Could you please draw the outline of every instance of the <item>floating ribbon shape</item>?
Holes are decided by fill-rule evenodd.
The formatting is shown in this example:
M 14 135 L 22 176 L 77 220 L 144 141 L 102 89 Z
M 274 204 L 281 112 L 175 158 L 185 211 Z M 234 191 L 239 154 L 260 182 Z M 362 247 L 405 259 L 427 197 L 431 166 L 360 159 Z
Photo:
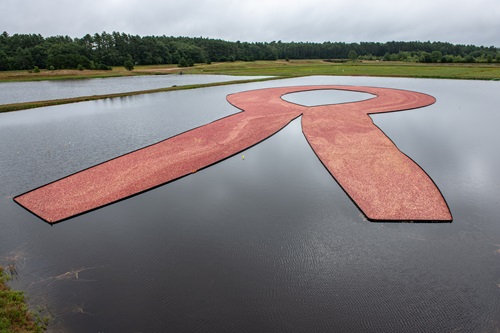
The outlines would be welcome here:
M 451 221 L 452 217 L 444 198 L 430 177 L 413 161 L 399 150 L 394 144 L 372 121 L 368 114 L 413 109 L 433 104 L 436 100 L 431 96 L 416 92 L 385 88 L 346 86 L 302 86 L 262 89 L 227 95 L 227 101 L 243 111 L 97 165 L 15 197 L 16 202 L 49 223 L 55 223 L 118 201 L 167 183 L 209 166 L 244 150 L 275 134 L 293 120 L 302 115 L 303 132 L 310 145 L 327 169 L 368 219 L 375 221 Z M 356 102 L 308 107 L 287 102 L 281 98 L 285 94 L 306 91 L 328 89 L 363 92 L 375 95 L 372 99 Z

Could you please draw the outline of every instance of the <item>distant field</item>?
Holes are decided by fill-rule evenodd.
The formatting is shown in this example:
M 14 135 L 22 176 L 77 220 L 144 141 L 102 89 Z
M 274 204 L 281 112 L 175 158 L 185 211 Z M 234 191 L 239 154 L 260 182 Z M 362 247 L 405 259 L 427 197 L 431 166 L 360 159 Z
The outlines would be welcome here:
M 338 63 L 319 60 L 280 60 L 276 61 L 232 62 L 205 64 L 199 64 L 192 67 L 180 68 L 174 65 L 136 66 L 133 71 L 128 71 L 122 67 L 115 67 L 110 71 L 86 70 L 57 70 L 53 71 L 43 70 L 38 73 L 30 73 L 26 71 L 8 71 L 0 72 L 0 82 L 98 78 L 140 75 L 156 75 L 177 74 L 181 72 L 185 74 L 217 74 L 255 76 L 274 76 L 278 78 L 307 76 L 314 75 L 363 76 L 396 77 L 427 78 L 465 79 L 472 80 L 500 80 L 500 64 L 433 64 L 394 62 L 380 62 L 376 61 L 364 62 L 346 62 Z M 208 85 L 195 85 L 184 87 L 173 87 L 130 93 L 95 96 L 86 96 L 62 100 L 22 103 L 6 105 L 0 105 L 0 112 L 5 112 L 29 108 L 76 102 L 93 99 L 98 99 L 171 90 L 186 89 L 191 89 Z M 220 85 L 229 83 L 215 83 L 208 86 Z M 235 84 L 239 82 L 231 82 Z
M 326 62 L 319 60 L 293 60 L 289 61 L 269 61 L 247 62 L 221 63 L 209 65 L 201 65 L 184 70 L 185 73 L 200 73 L 202 69 L 204 73 L 215 74 L 246 75 L 270 75 L 290 77 L 314 75 L 370 76 L 397 77 L 434 78 L 465 79 L 476 79 L 485 80 L 500 79 L 500 64 L 431 64 L 396 62 L 359 62 L 355 63 L 351 62 L 339 63 Z
M 110 77 L 140 75 L 170 74 L 182 72 L 188 74 L 217 74 L 240 75 L 268 75 L 284 77 L 292 77 L 314 75 L 331 75 L 401 77 L 434 78 L 465 79 L 474 79 L 485 80 L 500 79 L 500 64 L 496 63 L 488 64 L 432 64 L 397 62 L 380 62 L 376 61 L 335 63 L 318 60 L 293 60 L 287 61 L 279 60 L 277 61 L 231 62 L 204 64 L 198 64 L 193 67 L 180 68 L 175 65 L 136 66 L 133 71 L 128 71 L 122 67 L 113 67 L 113 71 L 87 70 L 57 70 L 53 71 L 43 70 L 39 73 L 30 73 L 26 71 L 8 71 L 0 72 L 0 82 L 13 81 L 28 81 L 58 79 L 74 79 L 100 77 Z

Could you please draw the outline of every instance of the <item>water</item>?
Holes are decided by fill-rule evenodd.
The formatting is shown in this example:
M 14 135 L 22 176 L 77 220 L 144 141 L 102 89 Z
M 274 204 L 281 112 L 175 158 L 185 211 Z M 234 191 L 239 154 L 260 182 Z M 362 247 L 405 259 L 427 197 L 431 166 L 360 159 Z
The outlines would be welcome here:
M 101 79 L 63 80 L 53 80 L 33 82 L 0 82 L 0 104 L 5 104 L 47 100 L 68 98 L 82 96 L 89 96 L 128 92 L 154 89 L 195 84 L 205 84 L 219 82 L 226 82 L 239 80 L 265 78 L 264 77 L 246 76 L 210 75 L 176 75 L 141 76 L 108 78 Z
M 315 90 L 313 91 L 294 93 L 290 93 L 283 96 L 281 98 L 289 102 L 306 106 L 315 106 L 333 104 L 339 104 L 370 99 L 377 96 L 367 93 L 363 93 L 350 91 L 341 91 L 319 90 Z
M 2 262 L 16 261 L 20 277 L 12 286 L 26 290 L 33 304 L 47 305 L 55 317 L 50 327 L 52 331 L 91 332 L 278 332 L 400 332 L 429 331 L 491 332 L 500 329 L 500 230 L 498 201 L 500 185 L 496 172 L 500 167 L 496 145 L 500 140 L 495 124 L 500 120 L 498 82 L 334 77 L 312 77 L 138 96 L 121 99 L 87 102 L 0 115 L 0 178 L 2 182 L 0 206 L 0 257 Z M 448 202 L 454 218 L 452 224 L 369 223 L 326 171 L 303 138 L 299 118 L 271 138 L 238 155 L 175 182 L 50 227 L 14 203 L 13 196 L 86 167 L 238 111 L 225 101 L 226 94 L 249 89 L 301 84 L 342 84 L 376 86 L 414 90 L 434 95 L 438 103 L 422 109 L 372 116 L 376 124 L 432 177 Z M 321 98 L 326 103 L 343 99 L 364 99 L 366 94 L 346 95 L 342 92 L 324 92 L 323 97 L 303 95 L 297 102 Z

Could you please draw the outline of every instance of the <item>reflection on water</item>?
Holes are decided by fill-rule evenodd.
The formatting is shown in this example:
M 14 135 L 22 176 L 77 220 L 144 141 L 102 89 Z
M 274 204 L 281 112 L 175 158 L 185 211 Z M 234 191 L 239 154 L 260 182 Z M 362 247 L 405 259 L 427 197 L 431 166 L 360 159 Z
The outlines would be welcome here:
M 291 93 L 282 96 L 282 100 L 283 99 L 289 102 L 306 106 L 315 106 L 333 104 L 337 104 L 360 101 L 373 98 L 377 96 L 367 93 L 355 92 L 351 91 L 333 90 L 314 90 L 305 92 Z
M 45 100 L 59 99 L 83 96 L 101 95 L 108 94 L 128 92 L 195 84 L 205 84 L 209 83 L 264 78 L 254 76 L 250 77 L 246 76 L 210 75 L 175 75 L 139 76 L 96 79 L 66 80 L 53 80 L 30 82 L 0 82 L 0 104 L 5 104 Z
M 0 162 L 1 191 L 0 208 L 0 261 L 16 261 L 20 278 L 12 286 L 25 289 L 34 303 L 47 304 L 56 317 L 51 328 L 75 332 L 104 331 L 108 332 L 205 331 L 228 332 L 333 332 L 494 331 L 498 329 L 500 265 L 499 183 L 495 173 L 500 167 L 496 144 L 500 139 L 494 125 L 500 120 L 495 108 L 499 105 L 498 82 L 331 77 L 313 77 L 132 97 L 125 100 L 99 101 L 0 115 Z M 268 140 L 243 152 L 246 159 L 236 156 L 170 184 L 50 227 L 15 204 L 12 196 L 88 166 L 238 111 L 224 100 L 228 93 L 277 85 L 336 84 L 377 86 L 415 90 L 435 96 L 438 103 L 422 109 L 372 116 L 375 123 L 406 153 L 426 170 L 443 193 L 455 218 L 453 224 L 413 224 L 369 223 L 322 166 L 303 137 L 299 118 Z

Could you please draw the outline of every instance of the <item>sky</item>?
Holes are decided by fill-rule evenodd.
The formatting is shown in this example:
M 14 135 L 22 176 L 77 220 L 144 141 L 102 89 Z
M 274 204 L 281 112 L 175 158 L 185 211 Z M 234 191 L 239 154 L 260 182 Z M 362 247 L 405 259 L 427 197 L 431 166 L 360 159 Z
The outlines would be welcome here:
M 292 42 L 376 42 L 399 41 L 439 41 L 457 44 L 468 44 L 500 47 L 500 0 L 342 0 L 128 0 L 0 0 L 2 15 L 0 22 L 0 32 L 6 31 L 11 35 L 17 33 L 36 33 L 45 37 L 60 35 L 82 37 L 86 34 L 116 31 L 139 36 L 155 35 L 201 37 L 247 42 L 269 42 L 273 41 Z

